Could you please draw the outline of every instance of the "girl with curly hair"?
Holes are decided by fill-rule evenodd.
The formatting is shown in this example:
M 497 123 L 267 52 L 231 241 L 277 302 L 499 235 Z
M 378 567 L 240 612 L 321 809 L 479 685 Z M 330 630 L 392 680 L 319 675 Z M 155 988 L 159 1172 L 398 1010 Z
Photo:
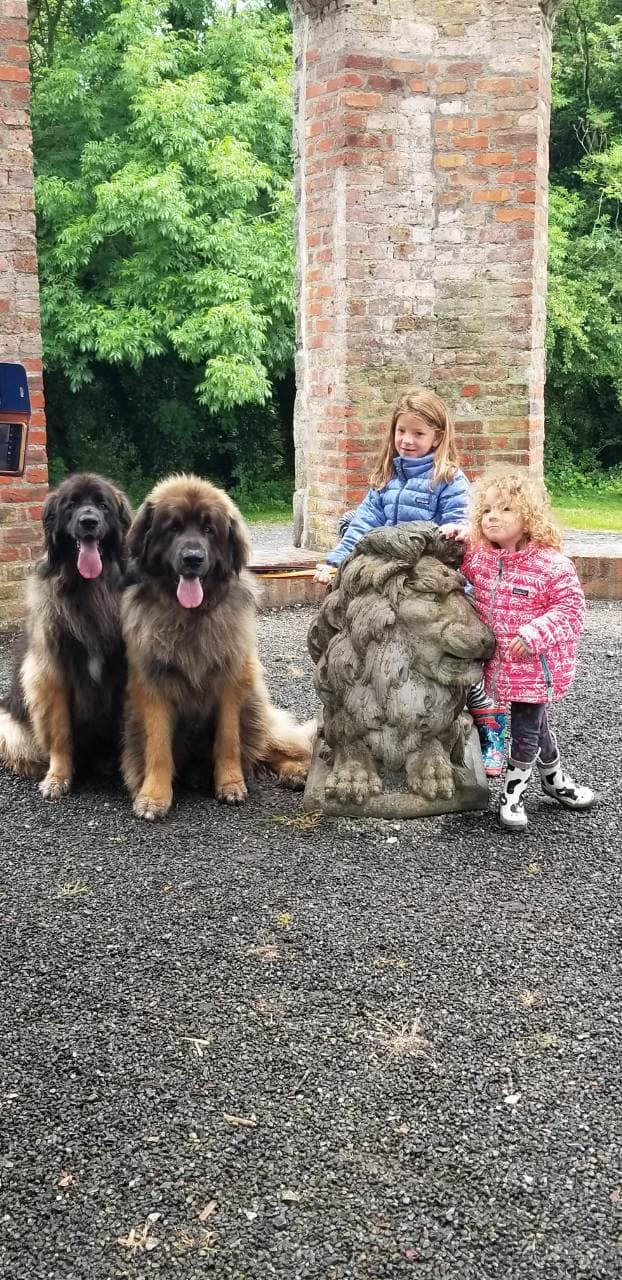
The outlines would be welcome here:
M 561 534 L 551 518 L 546 487 L 519 468 L 497 467 L 489 469 L 473 488 L 472 526 L 445 530 L 450 535 L 465 537 L 467 549 L 462 571 L 475 588 L 474 603 L 481 620 L 491 626 L 497 641 L 496 651 L 483 672 L 486 689 L 493 702 L 509 702 L 511 713 L 511 742 L 500 805 L 500 823 L 511 830 L 524 830 L 527 825 L 524 794 L 535 764 L 544 793 L 570 810 L 586 810 L 594 803 L 594 794 L 587 786 L 579 785 L 563 770 L 556 739 L 548 720 L 549 704 L 566 694 L 574 680 L 576 655 L 585 615 L 585 600 L 573 563 L 561 553 Z

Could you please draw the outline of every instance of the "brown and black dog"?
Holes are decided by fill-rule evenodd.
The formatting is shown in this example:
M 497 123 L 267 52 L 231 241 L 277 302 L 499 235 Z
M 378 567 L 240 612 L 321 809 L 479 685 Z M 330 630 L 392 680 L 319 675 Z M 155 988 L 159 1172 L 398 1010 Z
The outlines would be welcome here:
M 162 817 L 170 810 L 174 777 L 190 769 L 193 776 L 212 777 L 217 798 L 229 804 L 240 804 L 247 795 L 245 777 L 255 765 L 266 764 L 291 788 L 303 786 L 310 759 L 313 731 L 311 725 L 300 726 L 270 703 L 256 649 L 256 594 L 252 577 L 245 569 L 250 553 L 249 537 L 237 507 L 221 489 L 193 475 L 165 479 L 148 495 L 129 532 L 129 585 L 122 599 L 122 622 L 128 660 L 128 680 L 122 769 L 138 816 L 151 820 Z
M 46 499 L 43 514 L 45 553 L 27 584 L 27 618 L 15 661 L 11 687 L 0 705 L 0 760 L 17 774 L 43 777 L 39 787 L 45 798 L 58 799 L 69 790 L 76 762 L 89 768 L 95 764 L 118 765 L 125 668 L 120 619 L 120 594 L 127 561 L 126 537 L 132 514 L 123 493 L 102 477 L 94 474 L 74 474 L 65 480 Z

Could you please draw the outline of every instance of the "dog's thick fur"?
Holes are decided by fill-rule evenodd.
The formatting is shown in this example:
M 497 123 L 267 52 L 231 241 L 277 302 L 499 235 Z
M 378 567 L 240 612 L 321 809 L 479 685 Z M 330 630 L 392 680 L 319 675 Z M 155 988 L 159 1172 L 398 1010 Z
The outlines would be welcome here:
M 138 815 L 150 820 L 165 816 L 171 806 L 173 779 L 189 769 L 207 783 L 212 776 L 217 797 L 228 804 L 240 804 L 247 795 L 245 777 L 256 764 L 267 764 L 288 786 L 303 786 L 310 758 L 312 731 L 271 705 L 256 650 L 254 582 L 245 568 L 250 554 L 249 539 L 238 509 L 223 491 L 195 476 L 175 476 L 160 483 L 145 500 L 130 530 L 130 585 L 123 596 L 122 621 L 128 661 L 128 680 L 122 769 Z
M 43 510 L 45 553 L 27 584 L 27 613 L 25 631 L 20 641 L 9 692 L 0 703 L 0 760 L 19 775 L 44 776 L 39 786 L 44 797 L 58 799 L 70 789 L 75 763 L 92 766 L 95 761 L 118 764 L 125 669 L 120 620 L 120 593 L 127 560 L 126 537 L 132 514 L 124 495 L 104 478 L 93 474 L 75 474 L 64 481 L 48 497 Z M 83 552 L 92 576 L 85 578 Z

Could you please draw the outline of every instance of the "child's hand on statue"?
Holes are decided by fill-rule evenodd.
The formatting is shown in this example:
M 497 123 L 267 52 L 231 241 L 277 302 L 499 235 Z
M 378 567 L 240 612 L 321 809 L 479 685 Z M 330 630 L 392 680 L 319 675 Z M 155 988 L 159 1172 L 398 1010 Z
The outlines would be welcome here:
M 456 540 L 467 540 L 469 533 L 469 525 L 465 523 L 452 523 L 441 526 L 441 533 L 448 538 Z
M 321 563 L 316 566 L 317 567 L 313 576 L 313 581 L 326 585 L 330 583 L 333 575 L 333 571 L 331 566 L 325 563 Z

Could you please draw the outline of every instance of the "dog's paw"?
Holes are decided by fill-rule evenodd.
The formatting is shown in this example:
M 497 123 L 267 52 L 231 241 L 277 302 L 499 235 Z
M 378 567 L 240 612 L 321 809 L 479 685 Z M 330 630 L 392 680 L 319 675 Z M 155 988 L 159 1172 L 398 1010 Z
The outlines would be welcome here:
M 151 822 L 164 817 L 168 814 L 172 804 L 172 788 L 168 792 L 155 795 L 140 791 L 134 802 L 133 808 L 135 815 Z
M 249 794 L 243 778 L 239 778 L 233 778 L 220 782 L 215 789 L 217 799 L 222 803 L 233 806 L 243 804 Z
M 289 789 L 297 791 L 303 790 L 305 785 L 308 770 L 308 766 L 301 762 L 293 761 L 289 761 L 281 766 L 278 771 L 278 776 L 280 783 Z
M 42 796 L 46 799 L 56 800 L 60 799 L 69 792 L 71 785 L 71 777 L 59 775 L 49 771 L 39 784 L 39 789 Z

